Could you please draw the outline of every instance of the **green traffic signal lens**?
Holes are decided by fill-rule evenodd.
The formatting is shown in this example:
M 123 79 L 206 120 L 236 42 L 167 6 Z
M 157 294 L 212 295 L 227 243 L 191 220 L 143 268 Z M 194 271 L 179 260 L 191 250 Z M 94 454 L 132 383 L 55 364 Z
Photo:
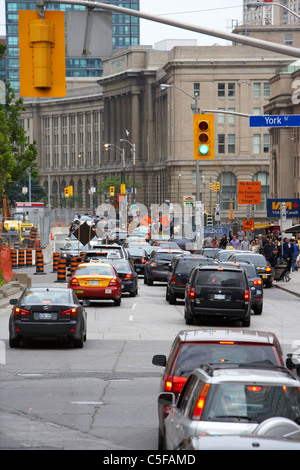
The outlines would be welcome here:
M 209 147 L 206 145 L 201 145 L 199 148 L 199 153 L 203 155 L 204 155 L 208 154 L 209 150 Z

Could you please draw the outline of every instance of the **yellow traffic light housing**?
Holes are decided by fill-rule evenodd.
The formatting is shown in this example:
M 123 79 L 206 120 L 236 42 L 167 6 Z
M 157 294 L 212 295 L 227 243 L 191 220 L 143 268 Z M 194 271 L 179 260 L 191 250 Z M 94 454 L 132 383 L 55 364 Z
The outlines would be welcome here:
M 124 195 L 125 193 L 126 195 L 126 186 L 125 184 L 121 184 L 120 187 L 120 194 Z
M 45 19 L 41 19 L 37 11 L 31 10 L 19 10 L 19 34 L 20 78 L 20 95 L 24 97 L 62 97 L 66 95 L 65 72 L 65 37 L 64 12 L 56 11 L 45 11 L 44 14 Z
M 214 159 L 214 114 L 198 114 L 194 116 L 193 134 L 194 136 L 194 159 Z
M 70 194 L 69 193 L 69 187 L 65 187 L 64 190 L 64 197 L 67 198 L 68 198 Z
M 110 195 L 112 198 L 115 194 L 115 187 L 114 186 L 110 186 Z
M 68 193 L 69 191 L 69 196 L 73 196 L 73 186 L 68 186 L 68 191 L 69 189 Z

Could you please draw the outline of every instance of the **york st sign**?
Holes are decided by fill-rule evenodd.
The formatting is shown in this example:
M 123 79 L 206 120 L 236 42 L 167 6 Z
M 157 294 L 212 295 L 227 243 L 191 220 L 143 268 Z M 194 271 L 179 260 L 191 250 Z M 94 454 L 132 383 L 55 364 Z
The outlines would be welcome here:
M 280 218 L 281 207 L 281 203 L 284 202 L 285 203 L 286 215 L 287 218 L 300 217 L 300 199 L 267 199 L 267 217 L 275 218 Z
M 250 127 L 300 127 L 300 115 L 263 115 L 261 116 L 259 115 L 249 116 L 249 123 Z

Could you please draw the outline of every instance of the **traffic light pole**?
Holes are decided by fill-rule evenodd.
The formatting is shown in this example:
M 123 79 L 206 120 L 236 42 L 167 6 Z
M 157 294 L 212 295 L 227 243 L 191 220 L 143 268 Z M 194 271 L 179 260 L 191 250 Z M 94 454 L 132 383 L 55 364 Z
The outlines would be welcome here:
M 275 52 L 293 57 L 300 58 L 300 49 L 295 47 L 289 46 L 260 39 L 222 31 L 183 22 L 139 11 L 104 3 L 79 0 L 36 0 L 39 11 L 43 10 L 45 4 L 62 3 L 72 5 L 81 5 L 87 8 L 98 8 L 124 14 L 133 16 L 147 20 L 165 24 L 171 26 L 211 36 L 254 47 Z

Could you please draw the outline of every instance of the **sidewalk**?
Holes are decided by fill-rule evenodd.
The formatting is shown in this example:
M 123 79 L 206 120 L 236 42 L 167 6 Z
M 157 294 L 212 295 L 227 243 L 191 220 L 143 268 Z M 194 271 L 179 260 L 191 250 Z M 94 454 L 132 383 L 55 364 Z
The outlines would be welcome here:
M 281 281 L 274 281 L 273 286 L 280 289 L 284 290 L 296 296 L 300 297 L 300 270 L 293 272 L 290 273 L 291 280 L 287 282 Z

